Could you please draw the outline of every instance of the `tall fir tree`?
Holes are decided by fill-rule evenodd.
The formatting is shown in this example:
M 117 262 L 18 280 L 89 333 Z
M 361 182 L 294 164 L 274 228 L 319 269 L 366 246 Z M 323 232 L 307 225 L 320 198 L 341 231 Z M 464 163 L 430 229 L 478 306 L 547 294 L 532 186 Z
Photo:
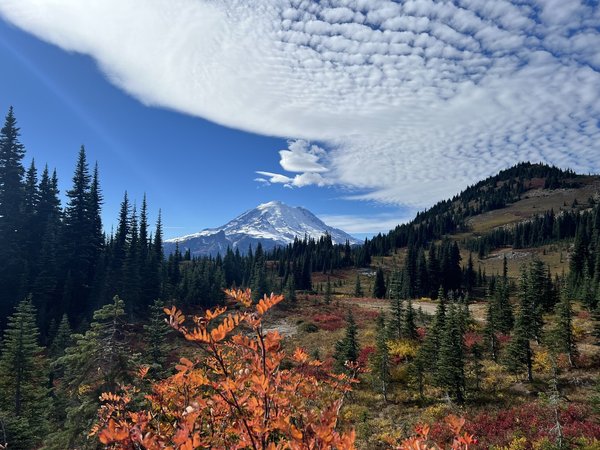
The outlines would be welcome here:
M 56 311 L 61 313 L 66 312 L 77 321 L 81 319 L 89 306 L 90 290 L 94 277 L 94 268 L 98 257 L 94 233 L 94 217 L 91 211 L 91 180 L 85 149 L 82 145 L 79 152 L 73 179 L 73 187 L 66 192 L 68 200 L 64 213 L 61 243 L 63 258 L 63 272 L 66 276 L 65 287 L 63 293 L 64 311 Z
M 362 298 L 364 295 L 363 289 L 362 288 L 359 274 L 357 272 L 355 283 L 354 292 L 354 296 L 360 298 Z
M 536 338 L 537 328 L 537 321 L 535 320 L 536 310 L 535 301 L 530 290 L 531 286 L 527 267 L 523 267 L 521 271 L 519 298 L 519 306 L 511 338 L 506 348 L 505 363 L 512 372 L 517 373 L 524 368 L 527 370 L 527 381 L 533 382 L 533 352 L 530 340 Z
M 371 367 L 375 383 L 382 394 L 385 401 L 387 402 L 388 398 L 388 388 L 390 381 L 390 351 L 387 340 L 385 317 L 382 313 L 377 318 L 375 331 L 376 339 L 375 353 L 373 354 Z
M 3 420 L 6 428 L 7 440 L 10 449 L 21 449 L 26 450 L 38 447 L 47 430 L 48 390 L 48 364 L 43 352 L 44 350 L 38 343 L 39 333 L 36 323 L 36 312 L 30 298 L 22 301 L 17 305 L 13 314 L 9 317 L 7 327 L 4 334 L 0 359 L 0 416 Z
M 22 162 L 26 152 L 19 138 L 20 134 L 12 106 L 10 107 L 3 126 L 0 130 L 0 243 L 0 304 L 0 328 L 4 319 L 9 313 L 13 307 L 24 294 L 24 269 L 23 250 L 24 232 L 21 212 L 24 204 L 24 178 L 25 171 Z
M 382 268 L 379 266 L 376 272 L 375 280 L 373 288 L 373 296 L 376 298 L 384 298 L 386 294 L 386 289 L 384 273 Z
M 495 302 L 493 296 L 490 292 L 489 286 L 486 292 L 486 298 L 487 302 L 486 307 L 486 318 L 484 332 L 485 340 L 491 356 L 494 361 L 497 361 L 499 353 L 499 343 L 497 335 L 499 331 L 498 324 L 498 315 Z
M 454 398 L 459 403 L 463 403 L 465 398 L 465 352 L 463 336 L 459 316 L 460 313 L 455 305 L 451 304 L 445 321 L 440 344 L 435 377 L 437 384 L 445 389 L 450 397 Z
M 330 277 L 327 277 L 327 280 L 324 295 L 324 300 L 325 304 L 329 305 L 331 303 L 332 299 L 332 287 Z
M 68 448 L 95 449 L 96 443 L 87 439 L 87 434 L 94 423 L 98 406 L 98 396 L 103 392 L 112 392 L 122 383 L 131 382 L 131 373 L 137 363 L 127 344 L 127 325 L 125 321 L 125 303 L 116 295 L 112 302 L 94 312 L 92 324 L 85 334 L 76 334 L 72 336 L 74 344 L 66 349 L 64 356 L 57 359 L 55 364 L 63 374 L 62 379 L 56 380 L 56 389 L 59 394 L 69 399 L 65 409 L 66 417 L 62 427 L 58 428 L 50 435 L 46 444 L 49 449 L 56 450 Z
M 578 352 L 577 345 L 573 329 L 573 309 L 569 291 L 566 284 L 561 291 L 560 301 L 555 305 L 556 322 L 552 339 L 554 346 L 558 351 L 567 355 L 570 367 L 574 367 Z
M 144 333 L 147 346 L 145 353 L 145 361 L 150 367 L 151 376 L 158 378 L 165 376 L 168 372 L 166 364 L 171 348 L 168 341 L 168 335 L 171 329 L 166 323 L 164 310 L 165 303 L 158 299 L 149 307 L 150 311 L 147 323 L 144 326 Z
M 404 314 L 403 321 L 402 334 L 405 338 L 416 341 L 418 338 L 418 333 L 416 323 L 416 318 L 415 311 L 413 307 L 412 299 L 409 298 L 407 301 L 407 305 Z
M 345 333 L 344 337 L 335 344 L 335 351 L 334 356 L 336 363 L 336 369 L 341 372 L 345 370 L 346 366 L 345 367 L 346 362 L 356 362 L 359 354 L 358 331 L 356 323 L 351 309 L 349 310 L 347 316 Z

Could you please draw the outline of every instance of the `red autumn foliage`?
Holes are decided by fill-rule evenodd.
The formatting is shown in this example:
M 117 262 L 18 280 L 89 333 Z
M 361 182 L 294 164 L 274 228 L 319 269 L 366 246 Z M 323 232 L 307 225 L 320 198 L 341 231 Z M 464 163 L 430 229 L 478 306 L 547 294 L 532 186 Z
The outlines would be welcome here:
M 323 313 L 321 314 L 316 314 L 312 316 L 312 321 L 318 324 L 321 329 L 328 331 L 335 331 L 344 327 L 345 325 L 345 320 L 344 316 L 340 313 L 329 313 L 327 314 Z
M 501 333 L 496 333 L 496 337 L 500 345 L 504 345 L 508 343 L 510 340 L 510 335 Z
M 555 423 L 552 409 L 548 405 L 537 402 L 532 402 L 526 404 L 493 412 L 483 412 L 471 418 L 465 427 L 466 430 L 478 436 L 483 448 L 488 448 L 492 446 L 507 446 L 515 437 L 525 437 L 530 444 L 545 438 L 553 439 L 557 436 L 554 431 Z M 583 437 L 590 439 L 600 439 L 600 425 L 586 408 L 580 405 L 571 404 L 561 410 L 559 414 L 564 436 L 568 440 Z
M 468 351 L 472 350 L 474 346 L 483 344 L 483 337 L 480 333 L 472 332 L 474 331 L 469 331 L 465 333 L 464 337 L 464 341 L 466 348 Z
M 376 350 L 374 346 L 366 346 L 362 348 L 361 349 L 357 358 L 357 362 L 360 367 L 367 367 L 368 365 L 370 355 L 372 355 Z

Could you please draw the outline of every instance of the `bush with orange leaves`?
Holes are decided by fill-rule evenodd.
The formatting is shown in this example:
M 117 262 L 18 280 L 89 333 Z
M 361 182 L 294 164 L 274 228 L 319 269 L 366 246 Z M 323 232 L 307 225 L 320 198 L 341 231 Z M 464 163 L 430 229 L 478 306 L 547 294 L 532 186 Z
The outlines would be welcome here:
M 444 423 L 451 435 L 452 442 L 446 444 L 434 441 L 429 437 L 430 429 L 429 425 L 419 425 L 416 429 L 416 435 L 403 441 L 398 448 L 398 450 L 440 450 L 444 449 L 455 450 L 468 450 L 473 448 L 477 443 L 477 439 L 472 435 L 463 431 L 465 419 L 454 415 L 450 415 L 445 418 Z
M 264 314 L 284 298 L 279 295 L 266 296 L 256 304 L 252 303 L 250 290 L 227 290 L 226 294 L 241 305 L 241 312 L 229 312 L 224 306 L 207 311 L 203 317 L 194 316 L 192 325 L 186 325 L 186 317 L 176 308 L 165 309 L 169 324 L 200 350 L 195 359 L 182 358 L 176 368 L 176 375 L 152 384 L 142 403 L 131 400 L 140 396 L 140 388 L 126 387 L 118 394 L 103 394 L 98 423 L 90 434 L 96 435 L 102 444 L 111 449 L 178 449 L 187 450 L 207 448 L 236 449 L 354 449 L 354 432 L 341 432 L 336 429 L 338 415 L 345 394 L 356 380 L 352 375 L 326 373 L 319 361 L 313 360 L 300 348 L 290 357 L 294 368 L 285 371 L 279 367 L 286 356 L 281 349 L 281 336 L 276 332 L 264 333 L 261 325 Z M 243 325 L 249 327 L 252 332 L 236 331 Z M 147 369 L 141 368 L 140 378 L 146 377 Z M 354 366 L 355 375 L 359 369 Z

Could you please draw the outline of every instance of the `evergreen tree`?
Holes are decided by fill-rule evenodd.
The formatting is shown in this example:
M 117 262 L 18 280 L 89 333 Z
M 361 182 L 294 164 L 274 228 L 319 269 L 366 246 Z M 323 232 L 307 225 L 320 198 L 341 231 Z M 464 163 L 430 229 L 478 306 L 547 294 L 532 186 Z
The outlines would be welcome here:
M 457 309 L 455 305 L 451 304 L 448 312 L 448 316 L 445 322 L 442 337 L 440 341 L 439 356 L 437 361 L 436 376 L 436 381 L 439 386 L 445 388 L 449 396 L 453 398 L 459 403 L 464 402 L 465 382 L 465 353 L 463 335 Z
M 384 273 L 382 268 L 378 267 L 373 288 L 373 296 L 376 298 L 384 298 L 386 294 L 386 289 Z
M 403 336 L 407 338 L 407 339 L 416 340 L 418 339 L 418 335 L 415 317 L 415 313 L 412 302 L 410 298 L 406 301 L 408 302 L 404 316 L 402 331 Z
M 324 300 L 325 304 L 329 305 L 331 303 L 332 297 L 332 289 L 331 282 L 329 277 L 327 277 L 326 288 L 325 287 Z
M 123 297 L 127 300 L 127 304 L 130 312 L 137 312 L 141 310 L 140 300 L 141 288 L 141 276 L 140 274 L 141 264 L 137 210 L 134 204 L 129 221 L 129 232 L 125 263 L 123 269 L 124 278 L 123 281 Z
M 440 287 L 438 294 L 438 303 L 432 325 L 429 328 L 424 342 L 420 350 L 420 351 L 424 366 L 435 373 L 437 367 L 435 363 L 438 358 L 441 341 L 441 337 L 443 334 L 445 329 L 446 315 L 446 300 L 442 287 Z
M 72 332 L 67 315 L 64 313 L 60 322 L 55 335 L 52 341 L 52 343 L 49 349 L 49 355 L 54 359 L 64 356 L 65 351 L 68 347 L 72 345 Z
M 296 289 L 295 291 L 294 277 L 289 275 L 288 280 L 286 286 L 286 296 L 285 294 L 286 299 L 289 303 L 294 304 L 297 302 Z
M 62 379 L 56 381 L 58 394 L 69 398 L 64 425 L 49 436 L 47 447 L 56 450 L 68 448 L 96 449 L 96 443 L 85 438 L 96 419 L 98 404 L 98 396 L 103 392 L 115 391 L 119 383 L 129 383 L 131 370 L 136 366 L 126 342 L 125 304 L 119 297 L 115 297 L 112 302 L 94 312 L 93 320 L 88 331 L 84 334 L 73 334 L 74 344 L 65 350 L 65 355 L 59 358 L 55 364 L 64 374 Z
M 385 318 L 383 314 L 381 314 L 377 317 L 376 326 L 376 350 L 372 359 L 372 372 L 375 378 L 376 383 L 381 391 L 385 401 L 387 400 L 388 385 L 390 381 L 390 350 L 387 342 Z
M 25 177 L 23 206 L 21 212 L 23 248 L 25 262 L 27 267 L 26 278 L 27 285 L 29 285 L 35 274 L 37 267 L 37 258 L 39 249 L 41 246 L 41 234 L 38 229 L 37 220 L 37 211 L 39 203 L 39 194 L 37 172 L 34 160 L 32 160 Z
M 391 298 L 391 308 L 392 318 L 389 324 L 390 337 L 395 339 L 399 339 L 404 336 L 405 314 L 402 300 L 396 291 Z
M 47 362 L 43 354 L 43 349 L 38 343 L 39 332 L 36 323 L 36 315 L 35 310 L 29 298 L 19 303 L 8 320 L 8 324 L 4 334 L 0 359 L 0 416 L 5 424 L 8 444 L 10 448 L 27 450 L 38 446 L 47 431 L 48 381 L 48 371 Z
M 251 283 L 252 294 L 255 301 L 257 301 L 267 294 L 269 289 L 266 274 L 266 267 L 265 262 L 262 258 L 258 258 L 254 265 L 254 270 Z
M 499 332 L 497 323 L 498 319 L 498 314 L 496 310 L 496 305 L 490 293 L 489 287 L 486 294 L 487 301 L 486 310 L 486 321 L 484 331 L 484 333 L 489 350 L 493 360 L 497 361 L 499 350 L 499 345 L 497 337 L 497 333 Z
M 111 283 L 112 291 L 108 294 L 123 294 L 125 286 L 125 265 L 128 257 L 131 234 L 131 213 L 129 200 L 127 191 L 125 192 L 120 208 L 117 230 L 112 244 L 111 255 Z
M 531 294 L 527 268 L 522 268 L 521 276 L 519 302 L 519 306 L 511 339 L 507 347 L 506 352 L 505 363 L 509 369 L 515 373 L 525 367 L 527 370 L 527 378 L 529 382 L 533 382 L 533 374 L 532 370 L 533 358 L 533 352 L 531 347 L 530 340 L 536 338 L 537 326 L 535 319 L 536 308 Z
M 25 154 L 24 148 L 19 139 L 20 133 L 12 107 L 10 107 L 3 126 L 0 132 L 0 243 L 0 303 L 0 326 L 20 296 L 24 295 L 23 282 L 24 271 L 23 250 L 24 233 L 21 213 L 24 201 L 24 186 L 23 179 L 25 172 L 22 162 Z
M 144 325 L 144 332 L 147 344 L 146 353 L 146 361 L 150 367 L 151 374 L 158 378 L 160 378 L 167 374 L 166 364 L 170 349 L 167 339 L 170 329 L 165 320 L 165 314 L 163 310 L 165 306 L 163 302 L 157 299 L 150 307 L 150 312 L 147 324 Z
M 467 266 L 465 273 L 465 287 L 467 292 L 471 293 L 474 286 L 476 282 L 476 273 L 474 269 L 473 259 L 472 257 L 472 253 L 469 253 L 469 256 Z
M 504 255 L 503 262 L 503 273 L 500 285 L 494 291 L 494 302 L 493 306 L 495 310 L 495 320 L 498 331 L 507 334 L 511 331 L 514 324 L 514 315 L 512 310 L 512 306 L 510 302 L 510 289 L 508 277 L 508 268 L 506 255 Z
M 334 357 L 336 361 L 336 369 L 341 372 L 345 370 L 345 366 L 346 362 L 356 362 L 359 353 L 358 334 L 357 326 L 356 324 L 351 310 L 349 310 L 347 315 L 345 336 L 336 343 Z
M 442 281 L 440 272 L 441 270 L 438 258 L 436 252 L 436 248 L 434 244 L 431 244 L 429 248 L 428 259 L 428 275 L 430 287 L 428 296 L 429 295 L 432 299 L 436 299 L 437 291 L 436 292 L 437 287 L 441 285 Z
M 89 293 L 94 277 L 94 268 L 97 261 L 97 244 L 94 234 L 94 218 L 91 211 L 91 182 L 85 149 L 82 145 L 79 153 L 73 180 L 73 187 L 66 192 L 68 201 L 64 214 L 64 221 L 62 239 L 63 259 L 63 273 L 67 274 L 69 284 L 63 293 L 63 298 L 66 312 L 77 321 L 82 318 L 88 306 Z
M 573 312 L 572 303 L 570 299 L 568 290 L 565 285 L 562 290 L 559 303 L 558 302 L 555 308 L 555 312 L 557 319 L 554 334 L 554 346 L 559 352 L 564 353 L 568 356 L 569 363 L 571 367 L 574 367 L 577 354 L 577 347 L 573 331 Z
M 358 273 L 357 272 L 356 278 L 354 292 L 354 296 L 360 298 L 364 297 L 364 293 L 361 286 L 360 277 Z

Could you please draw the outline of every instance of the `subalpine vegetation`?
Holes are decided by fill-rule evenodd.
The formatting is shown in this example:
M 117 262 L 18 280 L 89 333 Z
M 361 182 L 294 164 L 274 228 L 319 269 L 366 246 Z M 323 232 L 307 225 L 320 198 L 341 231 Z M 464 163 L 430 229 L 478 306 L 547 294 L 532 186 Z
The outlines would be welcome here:
M 114 232 L 107 236 L 101 220 L 102 196 L 101 165 L 89 163 L 84 147 L 77 153 L 74 173 L 61 203 L 58 174 L 45 164 L 40 174 L 33 159 L 24 167 L 26 156 L 15 115 L 10 109 L 0 133 L 0 445 L 9 449 L 300 448 L 597 448 L 600 437 L 600 205 L 592 198 L 558 211 L 542 211 L 524 221 L 472 234 L 470 218 L 511 205 L 536 186 L 547 191 L 577 189 L 582 181 L 575 173 L 537 164 L 523 163 L 466 189 L 463 193 L 418 215 L 414 221 L 366 241 L 360 246 L 334 245 L 329 237 L 296 240 L 293 244 L 266 252 L 259 246 L 244 252 L 229 248 L 223 256 L 196 258 L 185 252 L 163 255 L 162 217 L 151 225 L 146 197 L 138 204 L 124 194 Z M 563 270 L 551 269 L 545 251 L 560 244 Z M 508 248 L 531 251 L 530 256 L 517 262 L 506 256 Z

